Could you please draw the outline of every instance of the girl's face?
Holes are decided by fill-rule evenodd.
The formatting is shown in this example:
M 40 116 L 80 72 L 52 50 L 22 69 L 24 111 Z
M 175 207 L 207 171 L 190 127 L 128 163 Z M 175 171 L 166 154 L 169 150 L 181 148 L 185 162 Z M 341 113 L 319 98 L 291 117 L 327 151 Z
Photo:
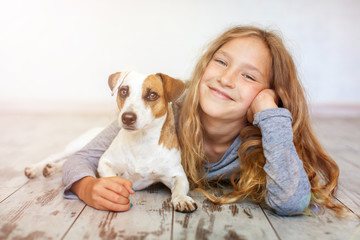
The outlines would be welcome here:
M 245 120 L 247 111 L 257 94 L 262 90 L 269 87 L 271 63 L 271 58 L 269 50 L 263 41 L 255 37 L 239 37 L 231 40 L 222 46 L 214 55 L 208 64 L 200 81 L 199 86 L 199 95 L 202 112 L 210 117 L 222 120 Z

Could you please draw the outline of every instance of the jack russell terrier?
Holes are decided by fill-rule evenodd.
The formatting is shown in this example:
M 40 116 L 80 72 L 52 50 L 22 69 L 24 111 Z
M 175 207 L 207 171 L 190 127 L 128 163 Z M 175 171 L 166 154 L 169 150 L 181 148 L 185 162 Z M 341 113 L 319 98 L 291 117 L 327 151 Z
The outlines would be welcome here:
M 135 72 L 120 72 L 110 75 L 108 82 L 113 95 L 118 91 L 117 104 L 120 111 L 118 119 L 120 130 L 118 134 L 100 159 L 97 170 L 100 177 L 120 176 L 131 181 L 135 190 L 141 190 L 157 182 L 161 182 L 171 189 L 172 194 L 171 203 L 176 211 L 185 212 L 191 212 L 197 210 L 197 204 L 191 197 L 187 196 L 189 189 L 189 184 L 181 163 L 180 147 L 176 133 L 174 115 L 172 107 L 172 103 L 180 97 L 185 89 L 185 84 L 181 81 L 160 73 L 152 75 L 146 75 Z M 94 129 L 73 142 L 61 153 L 53 155 L 41 162 L 25 169 L 25 175 L 31 178 L 35 177 L 42 168 L 44 176 L 48 176 L 62 168 L 62 163 L 54 163 L 55 159 L 64 158 L 80 149 L 90 140 L 98 134 L 101 129 Z

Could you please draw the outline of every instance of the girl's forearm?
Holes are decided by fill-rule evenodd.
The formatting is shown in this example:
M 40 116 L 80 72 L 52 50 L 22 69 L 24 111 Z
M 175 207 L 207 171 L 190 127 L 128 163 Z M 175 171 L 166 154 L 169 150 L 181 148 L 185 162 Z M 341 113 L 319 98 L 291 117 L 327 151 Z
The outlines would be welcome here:
M 255 124 L 260 127 L 262 134 L 262 141 L 264 154 L 266 159 L 266 163 L 264 169 L 267 174 L 267 179 L 266 186 L 267 190 L 266 201 L 269 206 L 275 210 L 278 214 L 285 215 L 304 211 L 308 205 L 310 200 L 310 191 L 311 189 L 309 180 L 302 163 L 297 153 L 293 142 L 293 138 L 290 112 L 286 109 L 268 109 L 255 116 Z

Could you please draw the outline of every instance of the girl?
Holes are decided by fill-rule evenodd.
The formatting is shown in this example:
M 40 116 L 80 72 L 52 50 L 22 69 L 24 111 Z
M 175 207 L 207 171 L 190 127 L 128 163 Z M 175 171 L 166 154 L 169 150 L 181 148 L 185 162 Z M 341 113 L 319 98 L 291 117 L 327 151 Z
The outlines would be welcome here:
M 196 66 L 178 113 L 178 131 L 182 152 L 182 163 L 192 188 L 198 188 L 211 200 L 216 203 L 230 203 L 248 198 L 258 203 L 264 202 L 279 215 L 287 215 L 309 211 L 310 200 L 320 206 L 330 208 L 339 213 L 343 211 L 342 207 L 334 203 L 332 198 L 336 187 L 339 171 L 337 164 L 327 155 L 314 135 L 310 125 L 307 107 L 302 87 L 298 79 L 293 61 L 281 40 L 275 33 L 248 26 L 239 26 L 226 31 L 211 44 Z M 128 197 L 134 192 L 130 181 L 119 177 L 107 178 L 95 178 L 98 160 L 120 130 L 114 122 L 81 151 L 73 155 L 64 165 L 63 181 L 65 185 L 64 195 L 68 198 L 79 198 L 92 207 L 103 210 L 126 211 L 131 207 Z M 229 178 L 234 189 L 220 198 L 200 189 L 210 188 L 210 182 Z

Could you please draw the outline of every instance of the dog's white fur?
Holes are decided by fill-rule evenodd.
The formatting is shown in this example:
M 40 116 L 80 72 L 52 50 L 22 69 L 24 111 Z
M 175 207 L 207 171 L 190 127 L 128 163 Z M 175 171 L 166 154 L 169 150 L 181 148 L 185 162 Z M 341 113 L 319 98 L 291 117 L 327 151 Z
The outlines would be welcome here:
M 168 96 L 169 88 L 179 88 L 179 85 L 167 83 L 165 88 L 165 81 L 179 81 L 162 74 L 152 75 L 151 76 L 133 72 L 125 72 L 111 75 L 109 79 L 109 85 L 114 94 L 118 88 L 120 90 L 117 99 L 120 112 L 118 119 L 118 123 L 121 129 L 107 150 L 99 160 L 98 171 L 100 177 L 120 176 L 131 181 L 135 190 L 143 189 L 156 182 L 162 182 L 172 191 L 172 203 L 176 211 L 187 212 L 191 212 L 197 209 L 196 203 L 192 198 L 187 195 L 189 188 L 189 184 L 185 173 L 181 164 L 181 157 L 176 136 L 167 136 L 175 133 L 175 131 L 164 131 L 165 127 L 175 128 L 174 122 L 167 121 L 172 113 L 171 103 L 166 102 L 174 96 Z M 64 158 L 81 148 L 78 147 L 85 145 L 78 141 L 73 143 L 63 152 L 46 159 L 40 163 L 26 169 L 25 174 L 29 177 L 34 177 L 39 170 L 44 167 L 44 175 L 52 170 L 56 170 L 61 164 L 49 164 L 49 160 Z M 160 98 L 155 101 L 162 101 L 162 105 L 161 104 L 156 107 L 144 95 L 147 91 L 154 96 Z M 162 81 L 164 92 L 156 92 L 156 86 L 153 90 L 150 83 L 154 80 L 159 87 L 159 80 Z M 80 140 L 87 141 L 101 129 L 97 129 L 80 138 Z M 158 106 L 163 106 L 168 109 L 163 109 L 165 114 L 158 116 L 154 116 L 154 112 L 159 111 Z M 121 97 L 120 93 L 122 86 L 126 87 L 128 95 Z M 170 144 L 164 143 L 164 139 L 176 139 L 175 144 Z M 130 114 L 130 116 L 135 116 L 135 120 L 131 118 L 126 120 L 126 114 Z M 176 94 L 174 101 L 180 94 Z M 143 89 L 146 85 L 148 89 Z M 146 80 L 147 85 L 143 84 Z

